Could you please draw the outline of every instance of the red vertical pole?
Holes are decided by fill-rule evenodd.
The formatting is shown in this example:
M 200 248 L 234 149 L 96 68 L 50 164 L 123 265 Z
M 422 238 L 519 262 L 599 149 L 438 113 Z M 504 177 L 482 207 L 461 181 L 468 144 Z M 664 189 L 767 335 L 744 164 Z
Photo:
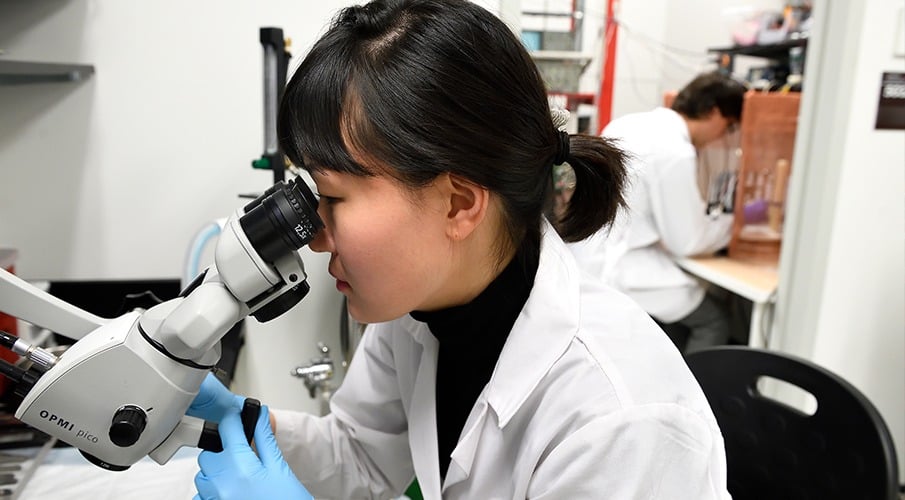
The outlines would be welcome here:
M 609 122 L 612 116 L 612 99 L 614 79 L 617 42 L 618 26 L 614 16 L 614 5 L 617 0 L 607 0 L 607 7 L 605 25 L 604 48 L 604 56 L 600 91 L 598 101 L 598 111 L 597 115 L 598 121 L 598 135 L 602 132 L 604 128 Z
M 569 31 L 570 33 L 574 33 L 575 29 L 575 18 L 576 4 L 576 0 L 572 0 L 571 5 L 571 13 L 569 27 Z

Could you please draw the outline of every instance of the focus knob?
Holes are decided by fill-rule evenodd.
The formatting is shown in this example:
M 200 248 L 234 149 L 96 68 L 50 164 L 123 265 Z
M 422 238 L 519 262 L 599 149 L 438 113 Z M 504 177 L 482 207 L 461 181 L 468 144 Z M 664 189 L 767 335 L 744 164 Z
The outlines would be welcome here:
M 109 431 L 109 437 L 114 444 L 121 447 L 127 447 L 136 443 L 139 439 L 147 423 L 147 417 L 145 412 L 142 408 L 132 405 L 126 405 L 115 412 Z

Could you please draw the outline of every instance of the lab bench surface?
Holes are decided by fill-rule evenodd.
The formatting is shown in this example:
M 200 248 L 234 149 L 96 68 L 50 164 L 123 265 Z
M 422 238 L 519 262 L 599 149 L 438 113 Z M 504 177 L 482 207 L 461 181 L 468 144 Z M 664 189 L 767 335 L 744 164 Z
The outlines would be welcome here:
M 768 330 L 770 326 L 765 320 L 769 308 L 775 300 L 775 295 L 778 285 L 778 272 L 776 264 L 758 264 L 725 257 L 699 257 L 697 258 L 680 258 L 677 262 L 685 271 L 703 280 L 713 284 L 751 301 L 753 305 L 749 331 L 748 344 L 752 347 L 768 347 Z
M 199 450 L 191 448 L 183 448 L 163 466 L 146 457 L 122 472 L 114 472 L 102 469 L 90 463 L 74 448 L 53 448 L 44 457 L 18 495 L 17 500 L 118 500 L 126 498 L 133 500 L 190 499 L 196 494 L 193 479 L 198 470 L 197 457 Z

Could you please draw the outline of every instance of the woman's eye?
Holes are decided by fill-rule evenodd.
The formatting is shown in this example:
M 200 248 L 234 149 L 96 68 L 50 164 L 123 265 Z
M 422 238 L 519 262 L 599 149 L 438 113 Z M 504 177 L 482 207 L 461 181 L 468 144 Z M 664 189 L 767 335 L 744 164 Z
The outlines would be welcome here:
M 326 205 L 330 205 L 335 203 L 340 200 L 339 199 L 339 198 L 323 195 L 319 193 L 317 193 L 317 198 L 318 196 L 319 203 L 323 203 Z

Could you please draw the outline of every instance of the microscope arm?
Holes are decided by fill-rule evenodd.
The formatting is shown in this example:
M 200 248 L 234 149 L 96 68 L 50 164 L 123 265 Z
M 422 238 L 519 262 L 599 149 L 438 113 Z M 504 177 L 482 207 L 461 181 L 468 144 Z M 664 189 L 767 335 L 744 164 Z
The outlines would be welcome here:
M 0 309 L 5 313 L 75 340 L 80 339 L 92 331 L 110 321 L 92 314 L 47 293 L 41 290 L 18 277 L 0 268 Z
M 27 371 L 10 365 L 3 374 L 12 379 L 22 400 L 14 414 L 20 421 L 78 448 L 89 461 L 107 470 L 124 470 L 146 455 L 163 464 L 179 447 L 187 445 L 211 449 L 204 435 L 212 435 L 200 420 L 184 414 L 220 356 L 219 340 L 235 323 L 250 315 L 262 323 L 278 317 L 298 303 L 309 290 L 300 251 L 324 225 L 317 213 L 317 200 L 303 181 L 278 182 L 258 198 L 235 212 L 221 232 L 214 256 L 215 262 L 177 297 L 142 311 L 132 311 L 112 319 L 99 318 L 43 292 L 0 269 L 0 310 L 78 340 L 59 357 L 15 346 L 22 340 L 9 335 L 0 339 L 10 345 L 0 344 L 36 362 Z M 243 422 L 249 436 L 258 412 L 242 408 Z M 254 407 L 247 398 L 245 406 Z

